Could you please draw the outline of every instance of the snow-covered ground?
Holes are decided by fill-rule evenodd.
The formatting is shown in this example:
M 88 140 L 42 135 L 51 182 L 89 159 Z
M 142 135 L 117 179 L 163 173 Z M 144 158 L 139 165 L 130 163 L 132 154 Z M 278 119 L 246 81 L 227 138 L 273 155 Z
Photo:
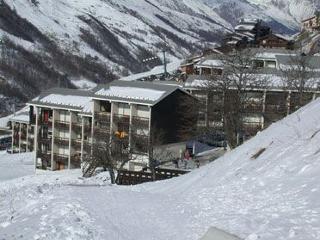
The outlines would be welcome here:
M 247 240 L 315 240 L 320 239 L 320 190 L 319 183 L 320 161 L 320 98 L 296 113 L 273 125 L 253 139 L 209 165 L 184 176 L 171 180 L 130 187 L 110 186 L 105 174 L 89 180 L 81 179 L 79 171 L 53 173 L 46 172 L 0 183 L 0 239 L 119 239 L 123 240 L 144 239 L 177 240 L 200 239 L 210 227 L 214 226 Z
M 33 154 L 31 153 L 20 154 L 12 155 L 8 154 L 4 151 L 0 152 L 0 182 L 7 180 L 14 179 L 16 178 L 34 174 L 35 170 L 33 158 Z

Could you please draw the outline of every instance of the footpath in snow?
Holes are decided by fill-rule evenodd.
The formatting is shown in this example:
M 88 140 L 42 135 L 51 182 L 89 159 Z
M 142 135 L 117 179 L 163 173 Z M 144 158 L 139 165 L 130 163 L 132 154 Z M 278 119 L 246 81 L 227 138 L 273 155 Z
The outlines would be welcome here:
M 79 171 L 52 173 L 43 173 L 0 183 L 0 239 L 108 239 L 131 240 L 138 239 L 147 240 L 154 239 L 199 240 L 210 227 L 216 227 L 247 240 L 320 240 L 320 188 L 319 184 L 320 162 L 320 100 L 316 100 L 296 113 L 273 125 L 240 147 L 212 163 L 189 174 L 171 180 L 130 187 L 110 186 L 106 174 L 87 180 L 79 178 Z

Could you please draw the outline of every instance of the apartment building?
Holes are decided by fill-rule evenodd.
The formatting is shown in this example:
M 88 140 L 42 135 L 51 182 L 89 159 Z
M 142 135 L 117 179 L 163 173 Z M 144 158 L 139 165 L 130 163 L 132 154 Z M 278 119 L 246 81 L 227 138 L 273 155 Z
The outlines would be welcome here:
M 23 111 L 8 119 L 11 123 L 12 133 L 12 141 L 11 152 L 13 153 L 32 152 L 34 149 L 34 126 L 30 122 L 29 112 L 25 111 Z
M 300 107 L 298 90 L 293 87 L 285 87 L 284 82 L 282 69 L 286 69 L 291 66 L 292 62 L 297 56 L 295 52 L 281 49 L 258 49 L 255 55 L 252 59 L 252 67 L 256 69 L 255 73 L 256 79 L 260 78 L 267 83 L 263 86 L 249 87 L 245 95 L 249 100 L 242 114 L 244 121 L 244 135 L 249 136 L 255 135 L 258 131 L 281 119 L 295 111 Z M 224 97 L 217 91 L 208 91 L 208 81 L 223 75 L 224 67 L 221 61 L 221 56 L 213 55 L 195 64 L 194 75 L 189 75 L 183 84 L 183 88 L 199 99 L 201 103 L 199 110 L 198 128 L 214 128 L 222 130 L 223 120 L 221 109 Z M 320 96 L 318 85 L 316 84 L 312 86 L 308 86 L 303 95 L 303 105 Z M 307 69 L 314 71 L 314 78 L 320 78 L 319 72 L 320 68 L 319 64 L 320 60 L 320 56 L 309 56 L 307 63 Z
M 194 115 L 184 114 L 187 102 L 197 100 L 188 93 L 177 86 L 162 85 L 153 83 L 115 81 L 107 85 L 100 86 L 90 91 L 63 89 L 52 89 L 43 93 L 36 99 L 28 103 L 30 107 L 30 118 L 35 127 L 35 147 L 37 167 L 45 169 L 57 170 L 79 168 L 84 155 L 91 154 L 93 144 L 111 141 L 115 137 L 121 138 L 123 146 L 131 154 L 136 154 L 148 156 L 150 144 L 166 144 L 186 140 L 191 136 L 196 124 L 196 119 Z M 149 162 L 140 162 L 136 165 L 146 164 Z M 130 166 L 134 169 L 135 161 Z M 186 124 L 190 125 L 186 129 Z

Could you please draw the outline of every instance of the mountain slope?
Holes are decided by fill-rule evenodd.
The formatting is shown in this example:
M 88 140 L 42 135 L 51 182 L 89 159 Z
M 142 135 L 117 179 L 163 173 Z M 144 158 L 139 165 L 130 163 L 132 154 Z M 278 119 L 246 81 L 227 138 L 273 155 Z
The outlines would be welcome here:
M 131 187 L 109 186 L 105 174 L 94 179 L 85 180 L 77 177 L 79 173 L 71 171 L 61 172 L 48 172 L 0 183 L 0 238 L 9 239 L 112 239 L 127 240 L 140 239 L 144 240 L 155 239 L 198 240 L 212 226 L 218 227 L 247 240 L 317 240 L 320 236 L 320 190 L 319 186 L 320 158 L 320 98 L 285 119 L 273 125 L 245 144 L 207 166 L 179 178 Z M 7 156 L 4 158 L 8 161 L 16 155 Z M 14 167 L 7 170 L 14 171 Z
M 161 50 L 168 45 L 168 56 L 173 59 L 182 58 L 204 46 L 205 42 L 218 42 L 222 33 L 232 26 L 218 16 L 208 7 L 200 2 L 196 4 L 192 1 L 179 2 L 174 0 L 158 1 L 139 0 L 135 1 L 117 0 L 104 1 L 98 0 L 72 0 L 68 1 L 56 0 L 0 0 L 0 35 L 3 39 L 1 51 L 0 78 L 5 80 L 3 85 L 19 93 L 18 98 L 23 99 L 32 97 L 45 88 L 58 85 L 73 87 L 69 80 L 76 79 L 86 79 L 97 82 L 110 81 L 116 77 L 112 74 L 123 75 L 132 72 L 140 72 L 160 63 L 160 58 L 153 62 L 146 64 L 142 64 L 143 59 L 162 55 Z M 7 90 L 0 93 L 7 94 Z
M 41 90 L 58 85 L 66 87 L 74 87 L 73 80 L 93 81 L 97 83 L 109 81 L 117 77 L 146 70 L 161 63 L 163 49 L 167 50 L 169 59 L 173 60 L 180 59 L 206 46 L 218 43 L 226 32 L 230 31 L 240 18 L 245 17 L 262 18 L 271 24 L 275 30 L 285 33 L 292 33 L 299 29 L 299 20 L 304 16 L 310 15 L 319 1 L 305 0 L 301 2 L 294 0 L 287 1 L 277 0 L 221 0 L 138 0 L 132 1 L 124 0 L 0 0 L 0 38 L 2 42 L 0 49 L 0 94 L 7 96 L 14 96 L 21 101 L 25 101 L 37 95 Z M 158 57 L 154 62 L 142 63 L 144 58 Z

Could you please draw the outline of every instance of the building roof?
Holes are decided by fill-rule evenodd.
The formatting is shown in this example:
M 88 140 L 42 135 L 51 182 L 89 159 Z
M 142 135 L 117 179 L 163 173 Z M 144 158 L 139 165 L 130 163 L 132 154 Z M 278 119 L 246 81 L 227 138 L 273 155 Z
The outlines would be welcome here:
M 89 91 L 78 90 L 72 89 L 54 88 L 41 93 L 41 95 L 29 102 L 28 105 L 33 105 L 43 107 L 51 107 L 53 108 L 70 110 L 79 112 L 84 115 L 91 115 L 93 110 L 93 99 L 102 99 L 110 101 L 130 103 L 153 106 L 177 90 L 186 92 L 176 84 L 162 84 L 155 82 L 129 81 L 122 81 L 118 80 L 104 85 L 99 85 L 95 88 Z
M 29 112 L 25 111 L 27 112 L 22 112 L 12 116 L 9 120 L 9 121 L 13 122 L 17 122 L 22 123 L 29 124 L 30 122 Z
M 262 83 L 263 86 L 248 86 L 248 88 L 256 89 L 259 90 L 264 89 L 279 90 L 283 90 L 285 87 L 285 79 L 280 70 L 274 69 L 269 69 L 263 69 L 255 73 L 251 74 L 251 78 L 255 77 L 258 81 L 256 82 Z M 205 88 L 209 86 L 209 81 L 212 81 L 209 76 L 194 75 L 190 75 L 186 81 L 184 85 L 184 88 L 189 89 L 198 89 Z M 320 75 L 315 75 L 314 77 L 309 79 L 315 79 L 315 81 L 310 81 L 310 82 L 306 88 L 311 89 L 314 91 L 318 91 L 318 83 L 320 79 Z M 292 89 L 290 90 L 294 90 L 296 89 Z
M 112 101 L 126 102 L 130 102 L 140 104 L 154 105 L 156 104 L 175 91 L 179 89 L 183 91 L 180 87 L 176 85 L 160 84 L 153 82 L 134 81 L 130 82 L 120 81 L 114 81 L 109 84 L 105 85 L 100 85 L 97 90 L 94 94 L 94 98 L 99 99 L 103 98 L 104 99 Z
M 295 59 L 296 58 L 298 58 L 298 56 L 286 55 L 276 55 L 277 60 L 279 65 L 285 66 L 294 65 Z M 306 60 L 306 64 L 309 69 L 316 70 L 320 71 L 320 56 L 308 56 Z
M 302 20 L 303 23 L 311 20 L 312 19 L 316 18 L 316 16 L 311 16 L 313 17 L 310 17 L 306 19 Z
M 73 89 L 58 88 L 54 88 L 43 92 L 39 96 L 28 103 L 30 105 L 44 106 L 48 106 L 56 108 L 63 108 L 77 111 L 85 113 L 91 113 L 93 109 L 93 104 L 92 99 L 93 95 L 93 91 L 88 91 Z
M 237 31 L 250 31 L 255 30 L 253 29 L 257 26 L 254 24 L 240 24 L 236 26 L 235 29 Z

